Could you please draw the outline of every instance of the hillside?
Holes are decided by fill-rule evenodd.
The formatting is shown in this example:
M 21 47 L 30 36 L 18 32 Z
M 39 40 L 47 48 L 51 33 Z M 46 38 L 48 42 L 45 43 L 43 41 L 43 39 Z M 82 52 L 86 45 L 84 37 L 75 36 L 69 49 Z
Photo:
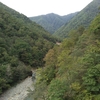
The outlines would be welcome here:
M 87 29 L 82 28 L 79 27 L 77 30 L 71 31 L 67 38 L 60 44 L 62 45 L 57 45 L 52 49 L 49 50 L 44 59 L 45 63 L 45 67 L 37 70 L 37 79 L 35 87 L 35 91 L 30 93 L 29 97 L 34 98 L 34 99 L 35 100 L 44 100 L 100 100 L 100 13 L 92 22 L 90 25 Z M 34 100 L 33 99 L 29 99 L 32 100 Z
M 9 8 L 1 3 L 0 4 L 0 94 L 14 84 L 32 74 L 30 70 L 32 66 L 33 67 L 42 67 L 44 63 L 43 59 L 46 53 L 54 44 L 56 40 L 56 39 L 51 36 L 48 32 L 44 30 L 44 28 L 34 22 L 33 23 L 30 19 L 23 15 L 10 8 Z
M 74 29 L 77 29 L 79 26 L 88 27 L 91 22 L 98 13 L 99 12 L 100 12 L 98 9 L 100 6 L 100 0 L 93 0 L 93 2 L 92 2 L 88 5 L 81 11 L 73 18 L 68 22 L 70 23 L 67 23 L 58 29 L 54 34 L 55 36 L 64 38 L 67 37 L 67 36 L 69 32 L 70 31 Z
M 43 27 L 45 27 L 43 28 L 52 34 L 59 28 L 66 23 L 70 21 L 69 20 L 73 18 L 73 16 L 74 16 L 78 13 L 76 12 L 77 13 L 72 13 L 64 16 L 60 16 L 56 14 L 52 13 L 45 15 L 38 16 L 34 17 L 30 17 L 31 20 L 37 23 Z

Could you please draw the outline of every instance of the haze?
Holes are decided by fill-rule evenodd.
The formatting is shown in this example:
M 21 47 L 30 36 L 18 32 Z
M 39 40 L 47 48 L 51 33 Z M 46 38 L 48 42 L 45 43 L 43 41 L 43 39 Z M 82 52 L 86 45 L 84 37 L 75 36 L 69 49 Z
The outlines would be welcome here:
M 82 10 L 82 9 L 88 5 L 91 1 L 92 1 L 94 0 L 0 0 L 0 2 L 1 2 L 6 5 L 15 10 L 27 16 L 28 17 L 41 15 L 51 13 L 55 13 L 61 15 L 67 15 L 67 14 Z

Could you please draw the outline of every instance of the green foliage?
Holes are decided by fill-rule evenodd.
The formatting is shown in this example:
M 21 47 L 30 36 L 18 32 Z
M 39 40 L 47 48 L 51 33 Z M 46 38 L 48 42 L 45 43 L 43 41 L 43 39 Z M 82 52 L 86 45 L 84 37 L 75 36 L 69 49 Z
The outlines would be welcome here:
M 63 81 L 61 81 L 57 79 L 53 80 L 52 80 L 48 88 L 48 100 L 65 100 L 65 95 L 67 91 L 67 87 L 66 82 L 62 80 Z
M 94 98 L 94 100 L 99 100 L 100 98 L 100 93 L 99 95 L 95 95 Z
M 21 80 L 26 78 L 29 74 L 30 70 L 30 67 L 28 66 L 26 66 L 22 63 L 20 63 L 19 66 L 11 68 L 12 72 L 11 75 L 12 73 L 12 79 L 14 83 L 15 83 Z M 12 84 L 13 84 L 13 83 L 12 82 Z
M 52 66 L 48 66 L 42 70 L 40 74 L 42 76 L 39 80 L 39 84 L 40 83 L 43 81 L 47 82 L 46 83 L 46 84 L 50 84 L 51 81 L 54 77 L 55 79 L 55 68 Z
M 100 21 L 100 13 L 94 20 L 91 25 L 90 30 L 90 32 L 95 34 L 95 35 L 99 36 L 100 28 L 100 23 L 99 25 Z
M 99 26 L 99 21 L 100 15 L 98 15 L 91 24 L 89 28 L 85 30 L 82 26 L 78 30 L 74 30 L 70 32 L 67 39 L 64 40 L 59 46 L 55 46 L 54 48 L 49 50 L 44 59 L 45 63 L 45 67 L 43 69 L 39 69 L 38 75 L 36 81 L 36 83 L 37 87 L 41 85 L 43 81 L 44 85 L 43 86 L 45 89 L 38 90 L 38 88 L 36 89 L 38 94 L 38 92 L 42 94 L 43 95 L 36 100 L 42 99 L 40 100 L 99 100 L 100 98 L 100 43 L 99 32 L 98 30 L 97 35 L 94 31 L 97 27 L 95 26 Z M 96 0 L 93 1 L 97 2 Z M 41 97 L 44 96 L 44 98 Z M 46 96 L 45 94 L 46 92 Z
M 17 57 L 15 57 L 13 56 L 10 62 L 12 67 L 17 67 L 19 62 Z
M 36 85 L 35 86 L 36 89 L 35 90 L 32 94 L 34 99 L 37 100 L 41 99 L 42 100 L 47 100 L 48 97 L 46 93 L 47 93 L 47 85 L 43 80 L 40 84 Z
M 33 17 L 30 17 L 31 20 L 37 23 L 43 27 L 45 27 L 43 28 L 52 34 L 59 28 L 66 23 L 68 23 L 70 19 L 71 20 L 77 13 L 78 12 L 70 14 L 69 15 L 61 16 L 51 13 L 50 14 Z
M 47 65 L 49 66 L 46 65 L 46 67 L 37 69 L 36 74 L 36 82 L 34 88 L 35 86 L 35 91 L 30 92 L 29 95 L 25 100 L 27 100 L 27 98 L 32 98 L 30 99 L 34 98 L 36 100 L 40 100 L 38 99 L 44 100 L 48 100 L 47 90 L 48 86 L 50 83 L 55 77 L 55 68 L 53 64 L 49 65 L 51 66 Z
M 52 48 L 57 39 L 53 37 L 39 25 L 34 22 L 33 22 L 28 18 L 12 9 L 11 9 L 4 5 L 0 2 L 0 94 L 10 86 L 11 86 L 22 80 L 28 76 L 31 70 L 31 67 L 41 67 L 45 64 L 44 63 L 43 59 L 48 50 Z
M 84 77 L 83 78 L 83 83 L 88 91 L 91 92 L 95 93 L 99 93 L 100 89 L 100 65 L 97 65 L 97 66 L 89 68 L 86 73 Z
M 88 5 L 74 17 L 68 22 L 70 23 L 67 23 L 58 29 L 54 34 L 54 35 L 59 37 L 62 38 L 66 38 L 71 30 L 76 29 L 82 25 L 83 26 L 87 28 L 90 24 L 92 20 L 96 17 L 99 12 L 98 7 L 99 9 L 100 4 L 100 0 L 94 0 Z M 95 30 L 98 31 L 98 29 Z
M 8 83 L 7 78 L 9 77 L 6 77 L 7 73 L 7 66 L 5 65 L 0 65 L 0 94 L 5 90 L 9 88 L 10 86 Z
M 7 81 L 4 79 L 0 79 L 0 95 L 3 91 L 4 93 L 4 90 L 8 89 L 10 87 L 8 83 L 7 85 Z
M 85 71 L 85 75 L 83 77 L 83 84 L 87 90 L 88 91 L 95 94 L 98 94 L 100 90 L 100 51 L 98 47 L 95 46 L 97 45 L 93 46 L 94 47 L 90 46 L 89 48 L 89 52 L 88 50 L 86 54 L 84 57 L 83 62 L 84 60 L 84 65 L 87 69 Z

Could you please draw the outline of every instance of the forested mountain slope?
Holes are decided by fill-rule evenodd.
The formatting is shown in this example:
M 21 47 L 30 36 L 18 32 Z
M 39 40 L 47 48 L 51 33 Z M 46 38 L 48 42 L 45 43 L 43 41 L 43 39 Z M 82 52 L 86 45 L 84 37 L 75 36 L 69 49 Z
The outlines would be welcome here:
M 56 30 L 66 23 L 70 21 L 68 20 L 71 20 L 78 12 L 74 13 L 72 13 L 64 16 L 60 16 L 56 14 L 52 13 L 45 15 L 38 16 L 34 17 L 30 17 L 31 20 L 37 23 L 43 27 L 44 27 L 44 29 L 53 34 Z
M 98 13 L 99 11 L 100 13 L 99 9 L 100 5 L 100 0 L 94 0 L 81 11 L 73 18 L 72 17 L 72 21 L 71 19 L 70 22 L 65 24 L 65 25 L 58 29 L 54 34 L 56 36 L 64 38 L 67 37 L 67 36 L 69 32 L 70 31 L 79 27 L 80 26 L 88 27 L 90 23 Z
M 28 66 L 34 67 L 38 67 L 43 66 L 44 63 L 43 58 L 48 50 L 52 47 L 56 40 L 46 31 L 39 25 L 34 22 L 33 23 L 30 19 L 23 15 L 9 8 L 1 3 L 0 4 L 0 93 L 8 88 L 13 84 L 23 79 L 28 76 L 30 71 L 30 67 Z
M 35 89 L 34 93 L 31 92 L 29 96 L 35 99 L 36 100 L 46 100 L 100 100 L 100 13 L 92 22 L 89 27 L 85 30 L 83 27 L 78 28 L 78 30 L 71 31 L 69 35 L 61 44 L 62 45 L 55 45 L 55 47 L 54 48 L 49 50 L 44 59 L 45 63 L 45 67 L 37 70 L 37 77 Z

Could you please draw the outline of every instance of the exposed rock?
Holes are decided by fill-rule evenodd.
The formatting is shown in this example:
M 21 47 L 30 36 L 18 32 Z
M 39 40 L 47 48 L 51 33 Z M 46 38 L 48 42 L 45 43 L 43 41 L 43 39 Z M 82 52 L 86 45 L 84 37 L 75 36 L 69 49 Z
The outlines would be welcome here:
M 31 89 L 33 91 L 34 90 L 33 85 L 32 77 L 29 77 L 27 78 L 23 81 L 15 86 L 8 90 L 3 94 L 0 96 L 0 100 L 24 100 L 24 99 L 27 95 L 28 94 L 28 90 Z

